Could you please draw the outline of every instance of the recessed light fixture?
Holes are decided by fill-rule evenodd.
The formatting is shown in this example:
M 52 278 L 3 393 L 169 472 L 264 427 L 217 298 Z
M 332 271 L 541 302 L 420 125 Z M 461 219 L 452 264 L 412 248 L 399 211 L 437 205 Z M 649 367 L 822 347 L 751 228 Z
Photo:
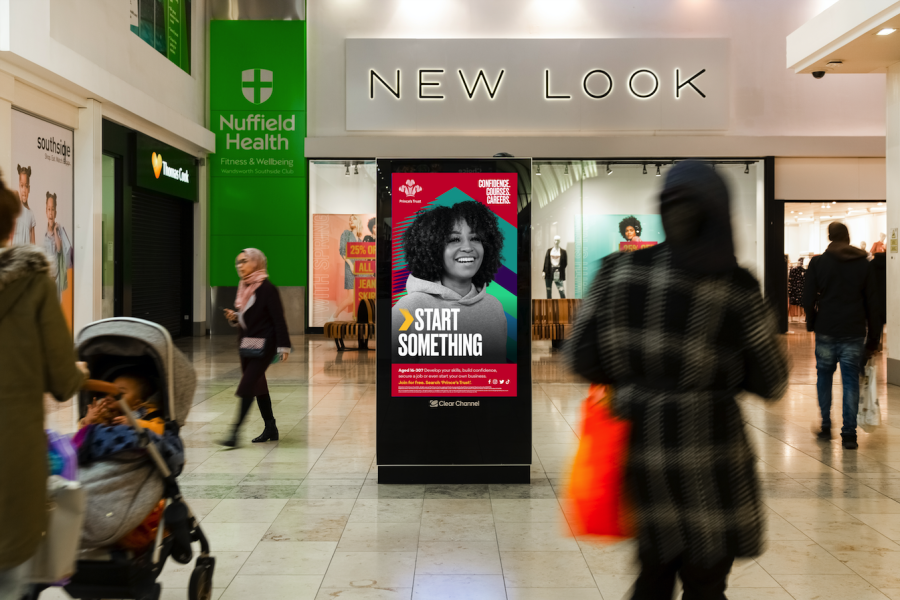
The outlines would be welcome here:
M 883 206 L 884 204 L 883 202 L 879 202 L 878 201 L 877 206 Z
M 804 212 L 799 212 L 800 215 L 804 214 L 802 213 Z
M 889 35 L 895 32 L 897 30 L 894 28 L 884 28 L 879 31 L 878 31 L 876 35 L 882 36 L 887 35 Z
M 836 204 L 836 201 L 832 201 L 832 205 Z
M 794 214 L 795 211 L 790 211 L 792 215 L 793 214 Z
M 537 165 L 536 170 L 536 176 L 541 176 L 541 166 L 539 165 Z

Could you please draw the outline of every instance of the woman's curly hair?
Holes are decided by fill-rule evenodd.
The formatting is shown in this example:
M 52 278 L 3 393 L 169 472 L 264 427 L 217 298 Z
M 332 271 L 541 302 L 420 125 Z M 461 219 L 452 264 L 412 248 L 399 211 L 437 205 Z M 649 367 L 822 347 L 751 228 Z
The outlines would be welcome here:
M 626 230 L 627 227 L 630 226 L 634 228 L 637 237 L 641 237 L 642 227 L 640 221 L 636 217 L 632 216 L 628 216 L 622 220 L 619 224 L 619 230 L 622 237 L 627 241 Z
M 412 275 L 420 279 L 439 282 L 444 272 L 443 253 L 451 234 L 454 225 L 463 220 L 480 237 L 484 250 L 481 266 L 472 281 L 477 289 L 481 289 L 492 281 L 500 266 L 504 238 L 499 228 L 497 216 L 484 205 L 476 201 L 463 201 L 448 207 L 441 206 L 419 212 L 411 226 L 405 232 L 403 238 L 403 246 L 409 269 Z

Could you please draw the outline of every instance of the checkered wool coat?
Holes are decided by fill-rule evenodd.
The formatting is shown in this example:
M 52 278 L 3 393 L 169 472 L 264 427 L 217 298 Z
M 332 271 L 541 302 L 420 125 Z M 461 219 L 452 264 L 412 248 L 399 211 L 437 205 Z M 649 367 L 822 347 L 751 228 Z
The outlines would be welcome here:
M 762 553 L 764 525 L 754 458 L 735 398 L 743 389 L 769 399 L 778 399 L 787 388 L 788 365 L 782 342 L 778 339 L 773 319 L 753 275 L 738 267 L 724 275 L 704 276 L 672 268 L 670 247 L 664 243 L 646 250 L 607 257 L 591 287 L 566 346 L 567 359 L 575 371 L 595 382 L 613 383 L 616 393 L 613 408 L 618 415 L 632 421 L 626 485 L 635 509 L 641 560 L 646 563 L 666 563 L 680 556 L 698 566 L 710 566 L 727 557 L 752 557 Z

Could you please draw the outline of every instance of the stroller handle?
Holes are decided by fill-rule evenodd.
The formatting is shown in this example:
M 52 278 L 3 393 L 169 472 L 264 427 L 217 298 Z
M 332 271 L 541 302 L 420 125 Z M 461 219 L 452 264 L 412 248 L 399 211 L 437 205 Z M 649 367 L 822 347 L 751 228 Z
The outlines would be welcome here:
M 118 386 L 114 384 L 100 380 L 90 379 L 83 381 L 82 390 L 87 391 L 105 393 L 115 397 L 120 394 Z

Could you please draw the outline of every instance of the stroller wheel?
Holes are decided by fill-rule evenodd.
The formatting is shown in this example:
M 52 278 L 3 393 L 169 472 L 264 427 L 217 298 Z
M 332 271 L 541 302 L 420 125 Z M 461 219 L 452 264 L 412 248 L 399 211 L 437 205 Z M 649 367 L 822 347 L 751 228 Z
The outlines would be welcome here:
M 214 564 L 202 563 L 198 562 L 191 575 L 189 586 L 188 595 L 189 600 L 210 600 L 212 593 L 212 580 Z

